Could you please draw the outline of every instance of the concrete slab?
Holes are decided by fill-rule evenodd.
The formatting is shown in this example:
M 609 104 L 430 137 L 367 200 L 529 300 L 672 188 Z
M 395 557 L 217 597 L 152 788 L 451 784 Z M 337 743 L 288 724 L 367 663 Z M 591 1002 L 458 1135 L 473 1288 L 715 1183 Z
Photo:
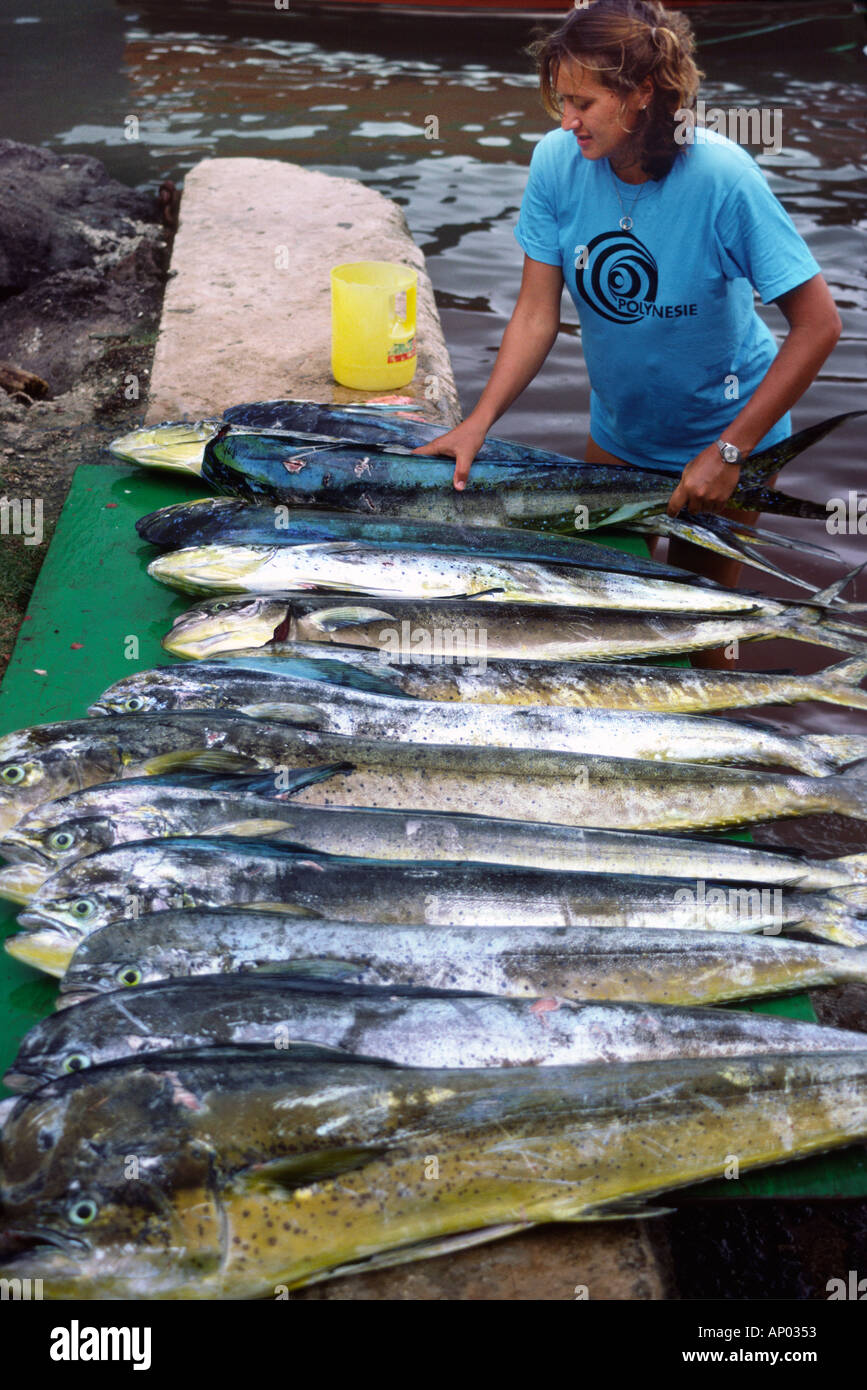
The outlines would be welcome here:
M 354 180 L 333 177 L 283 161 L 246 158 L 225 158 L 200 161 L 187 175 L 152 371 L 146 422 L 217 415 L 234 403 L 296 396 L 330 403 L 370 399 L 390 393 L 356 391 L 338 386 L 331 374 L 330 268 L 344 262 L 372 259 L 407 264 L 418 271 L 417 331 L 418 365 L 414 380 L 398 393 L 411 398 L 429 419 L 447 429 L 460 420 L 460 404 L 423 254 L 411 237 L 402 209 L 390 200 Z

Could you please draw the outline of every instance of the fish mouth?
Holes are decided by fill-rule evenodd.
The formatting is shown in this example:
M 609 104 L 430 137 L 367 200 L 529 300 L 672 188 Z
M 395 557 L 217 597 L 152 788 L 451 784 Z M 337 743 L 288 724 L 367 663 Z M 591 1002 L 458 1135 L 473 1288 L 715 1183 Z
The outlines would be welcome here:
M 75 950 L 75 943 L 66 940 L 58 931 L 41 930 L 22 932 L 7 938 L 4 944 L 6 952 L 19 961 L 58 978 L 63 976 Z
M 111 707 L 100 702 L 96 702 L 88 707 L 87 712 L 88 716 L 107 716 L 117 714 L 119 711 Z
M 66 1009 L 93 999 L 100 994 L 109 992 L 104 986 L 94 985 L 89 988 L 78 986 L 67 989 L 62 985 L 55 1003 L 55 1011 Z
M 51 874 L 52 870 L 47 863 L 40 864 L 23 860 L 0 869 L 0 898 L 22 905 L 26 905 Z
M 22 832 L 14 828 L 0 838 L 0 855 L 16 864 L 25 862 L 50 866 L 51 861 L 41 848 L 35 844 Z M 0 872 L 4 871 L 5 865 Z
M 26 1063 L 17 1063 L 2 1077 L 2 1084 L 12 1091 L 18 1093 L 26 1093 L 49 1081 L 55 1079 L 42 1069 L 35 1066 L 31 1067 Z
M 58 1251 L 64 1255 L 75 1258 L 89 1251 L 90 1247 L 86 1241 L 48 1227 L 17 1228 L 13 1225 L 4 1228 L 0 1242 L 0 1256 L 4 1261 L 3 1273 L 7 1267 L 16 1272 L 18 1260 L 33 1258 L 37 1260 L 43 1255 L 53 1255 Z M 11 1255 L 9 1266 L 5 1263 Z
M 228 631 L 217 632 L 212 635 L 198 634 L 194 628 L 186 632 L 172 630 L 163 641 L 162 646 L 168 652 L 183 657 L 195 656 L 199 654 L 206 654 L 212 651 L 231 651 L 235 649 L 237 639 Z
M 66 926 L 60 923 L 50 915 L 31 905 L 25 912 L 19 914 L 17 920 L 20 927 L 27 930 L 42 930 L 49 929 L 68 937 L 72 934 Z

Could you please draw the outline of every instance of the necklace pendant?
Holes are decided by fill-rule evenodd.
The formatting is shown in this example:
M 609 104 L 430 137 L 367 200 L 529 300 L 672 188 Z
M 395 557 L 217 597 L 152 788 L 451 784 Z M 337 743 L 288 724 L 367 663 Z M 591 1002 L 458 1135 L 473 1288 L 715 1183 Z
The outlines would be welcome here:
M 634 225 L 633 220 L 629 215 L 625 215 L 620 220 L 619 225 L 622 230 L 626 231 L 630 231 Z

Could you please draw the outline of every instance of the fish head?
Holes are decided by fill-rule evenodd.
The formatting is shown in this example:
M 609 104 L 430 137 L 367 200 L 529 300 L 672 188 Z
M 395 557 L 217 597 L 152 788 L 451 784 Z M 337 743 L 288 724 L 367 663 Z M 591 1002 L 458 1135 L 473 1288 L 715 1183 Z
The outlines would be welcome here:
M 62 724 L 37 726 L 0 737 L 0 838 L 15 825 L 33 808 L 94 782 L 110 780 L 117 775 L 116 759 L 106 741 L 96 735 Z
M 189 593 L 228 593 L 249 590 L 252 586 L 250 581 L 273 552 L 268 546 L 254 545 L 209 544 L 201 546 L 188 546 L 159 556 L 148 565 L 148 575 L 174 588 Z
M 143 675 L 156 673 L 143 673 L 127 677 L 108 688 L 99 699 L 88 707 L 88 716 L 92 716 L 159 712 L 176 708 L 178 703 L 172 698 L 172 684 L 166 680 L 155 682 L 155 689 L 143 680 Z
M 80 1072 L 114 1059 L 117 1055 L 116 1048 L 106 1045 L 106 1030 L 92 1010 L 85 1007 L 55 1013 L 36 1023 L 22 1039 L 16 1056 L 2 1082 L 12 1092 L 30 1092 L 55 1079 Z M 129 1035 L 130 1055 L 137 1051 L 136 1043 L 140 1040 L 134 1021 L 130 1020 Z
M 25 912 L 19 915 L 19 924 L 29 935 L 28 942 L 13 936 L 6 947 L 17 959 L 28 960 L 27 949 L 41 949 L 61 937 L 65 958 L 79 941 L 110 922 L 135 919 L 141 914 L 197 906 L 185 887 L 186 869 L 182 858 L 163 852 L 163 841 L 150 841 L 145 843 L 125 845 L 81 859 L 51 875 L 32 897 Z
M 204 420 L 199 422 L 170 422 L 158 426 L 134 430 L 112 441 L 108 448 L 116 458 L 142 465 L 198 475 L 201 471 L 205 447 L 223 425 L 221 420 Z
M 279 595 L 243 595 L 212 599 L 196 604 L 178 617 L 163 642 L 164 648 L 175 655 L 190 659 L 198 659 L 226 652 L 258 648 L 270 643 L 287 620 L 289 610 L 287 600 Z
M 36 865 L 43 869 L 44 877 L 81 858 L 111 847 L 117 840 L 115 820 L 111 816 L 98 814 L 75 816 L 69 815 L 69 806 L 61 801 L 41 806 L 25 815 L 0 841 L 0 853 L 16 862 Z M 1 884 L 5 871 L 0 871 Z
M 102 1081 L 69 1076 L 21 1099 L 5 1117 L 0 1145 L 0 1278 L 41 1279 L 47 1297 L 125 1297 L 124 1289 L 141 1288 L 141 1296 L 167 1296 L 178 1286 L 180 1270 L 188 1282 L 192 1268 L 204 1273 L 217 1259 L 220 1239 L 218 1201 L 213 1188 L 210 1150 L 171 1127 L 154 1126 L 147 1107 L 160 1102 L 155 1090 L 166 1078 L 130 1077 L 121 1069 L 104 1069 Z
M 78 952 L 74 952 L 62 980 L 55 1008 L 60 1011 L 84 1002 L 97 996 L 121 990 L 132 990 L 143 984 L 161 981 L 168 978 L 166 971 L 158 962 L 150 965 L 136 959 L 134 953 L 130 952 L 127 957 L 113 960 L 87 961 L 77 961 Z

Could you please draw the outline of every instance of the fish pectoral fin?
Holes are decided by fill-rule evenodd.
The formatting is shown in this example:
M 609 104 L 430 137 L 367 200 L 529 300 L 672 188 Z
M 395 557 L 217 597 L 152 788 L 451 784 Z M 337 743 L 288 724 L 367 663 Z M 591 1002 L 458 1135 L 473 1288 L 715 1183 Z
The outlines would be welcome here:
M 235 836 L 239 837 L 266 838 L 273 837 L 287 830 L 286 821 L 259 819 L 244 820 L 231 821 L 204 829 L 200 833 L 205 837 Z M 298 845 L 298 848 L 310 848 Z
M 557 1220 L 566 1221 L 640 1219 L 669 1215 L 675 1212 L 676 1208 L 656 1207 L 648 1207 L 641 1198 L 617 1198 L 608 1203 L 602 1203 L 585 1207 L 575 1216 L 557 1216 Z
M 296 727 L 313 730 L 324 730 L 328 728 L 328 720 L 323 711 L 311 705 L 269 702 L 262 702 L 241 706 L 241 713 L 252 717 L 288 723 Z
M 195 768 L 215 772 L 253 772 L 262 770 L 253 759 L 238 754 L 203 748 L 192 750 L 180 750 L 156 755 L 141 765 L 145 775 L 155 776 L 179 768 Z
M 394 616 L 381 610 L 359 606 L 346 606 L 325 609 L 305 615 L 305 622 L 324 632 L 332 632 L 345 627 L 364 625 L 376 621 L 384 621 L 393 622 L 397 621 Z
M 288 975 L 305 979 L 320 979 L 332 982 L 336 980 L 343 981 L 349 976 L 358 974 L 361 967 L 355 962 L 333 959 L 310 958 L 268 962 L 256 967 L 256 974 Z
M 318 919 L 324 919 L 323 914 L 319 911 L 313 908 L 290 902 L 276 902 L 272 900 L 257 900 L 245 905 L 248 910 L 265 911 L 301 918 Z
M 290 1155 L 268 1161 L 243 1170 L 231 1183 L 233 1190 L 280 1187 L 290 1190 L 326 1181 L 347 1172 L 360 1168 L 382 1157 L 388 1151 L 385 1145 L 371 1147 L 351 1146 Z M 331 1055 L 332 1049 L 322 1049 Z
M 395 1267 L 408 1263 L 452 1253 L 528 1230 L 534 1223 L 522 1222 L 486 1227 L 473 1231 L 398 1247 L 375 1254 L 364 1259 L 332 1267 L 300 1282 L 296 1287 L 344 1276 Z

